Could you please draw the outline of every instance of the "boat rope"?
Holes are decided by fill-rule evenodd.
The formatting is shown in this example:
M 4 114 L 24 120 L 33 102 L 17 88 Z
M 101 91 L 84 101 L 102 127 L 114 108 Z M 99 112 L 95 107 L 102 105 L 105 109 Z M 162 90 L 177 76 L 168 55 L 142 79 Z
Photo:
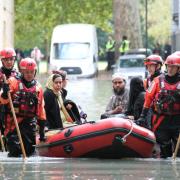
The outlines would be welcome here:
M 125 143 L 126 142 L 126 138 L 132 133 L 134 127 L 133 126 L 133 121 L 129 119 L 127 119 L 131 124 L 131 128 L 129 132 L 125 135 L 123 136 L 121 140 L 122 140 L 122 143 Z

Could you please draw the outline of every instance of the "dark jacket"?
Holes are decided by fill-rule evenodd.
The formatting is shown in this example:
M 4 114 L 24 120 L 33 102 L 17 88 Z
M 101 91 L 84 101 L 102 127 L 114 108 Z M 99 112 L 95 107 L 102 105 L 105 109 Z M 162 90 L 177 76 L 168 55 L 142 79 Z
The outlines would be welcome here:
M 62 99 L 65 100 L 67 96 L 67 90 L 63 88 L 62 88 L 61 92 L 62 96 Z
M 62 127 L 62 120 L 61 120 L 59 104 L 58 105 L 57 97 L 53 92 L 53 91 L 47 88 L 46 89 L 44 92 L 45 108 L 47 121 L 47 125 L 49 129 L 63 128 Z
M 134 116 L 134 119 L 137 120 L 139 118 L 143 108 L 145 92 L 143 84 L 143 80 L 142 79 L 138 77 L 135 77 L 131 79 L 130 85 L 129 100 L 128 105 L 128 109 L 125 114 L 128 115 Z
M 136 120 L 140 117 L 143 107 L 144 102 L 145 92 L 140 92 L 136 99 L 134 103 L 133 110 L 134 119 Z

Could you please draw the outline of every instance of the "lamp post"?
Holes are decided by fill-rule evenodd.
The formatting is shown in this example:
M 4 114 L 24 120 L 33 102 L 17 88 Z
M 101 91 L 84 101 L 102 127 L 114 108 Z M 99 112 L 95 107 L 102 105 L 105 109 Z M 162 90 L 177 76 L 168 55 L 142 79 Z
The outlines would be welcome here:
M 148 54 L 147 50 L 148 46 L 148 0 L 145 0 L 145 41 L 146 53 L 146 57 Z

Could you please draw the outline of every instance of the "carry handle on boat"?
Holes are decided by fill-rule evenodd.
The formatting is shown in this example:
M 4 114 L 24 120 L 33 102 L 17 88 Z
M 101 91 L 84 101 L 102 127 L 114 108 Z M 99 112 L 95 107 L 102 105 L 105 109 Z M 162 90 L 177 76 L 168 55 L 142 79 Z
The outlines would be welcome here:
M 126 140 L 128 136 L 132 133 L 134 127 L 133 126 L 133 121 L 129 119 L 126 119 L 130 122 L 131 126 L 130 131 L 122 137 L 118 135 L 119 136 L 117 136 L 114 138 L 118 140 L 122 143 L 126 143 Z
M 16 116 L 14 108 L 12 101 L 11 95 L 9 91 L 8 93 L 8 97 L 10 105 L 11 110 L 13 117 L 13 118 L 17 132 L 18 137 L 19 139 L 22 152 L 24 160 L 26 158 L 26 154 L 24 146 L 22 139 L 22 138 L 19 127 Z M 4 83 L 7 83 L 6 77 L 4 74 L 3 77 Z

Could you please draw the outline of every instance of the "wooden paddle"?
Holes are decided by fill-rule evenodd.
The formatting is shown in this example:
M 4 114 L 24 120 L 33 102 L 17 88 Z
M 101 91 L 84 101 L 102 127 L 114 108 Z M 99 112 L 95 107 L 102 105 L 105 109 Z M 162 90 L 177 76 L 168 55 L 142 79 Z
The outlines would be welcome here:
M 5 147 L 4 143 L 1 132 L 0 130 L 0 138 L 1 146 L 3 153 L 5 151 Z
M 173 154 L 173 160 L 175 160 L 180 146 L 180 132 L 179 135 L 176 146 L 175 150 Z
M 20 145 L 22 150 L 23 158 L 25 159 L 26 158 L 26 154 L 24 146 L 22 139 L 22 138 L 19 127 L 16 116 L 14 108 L 12 101 L 11 95 L 9 91 L 8 93 L 8 97 L 10 105 L 11 110 L 13 117 L 13 118 L 17 132 L 18 137 L 20 142 Z M 4 82 L 7 83 L 6 77 L 7 76 L 3 75 Z

